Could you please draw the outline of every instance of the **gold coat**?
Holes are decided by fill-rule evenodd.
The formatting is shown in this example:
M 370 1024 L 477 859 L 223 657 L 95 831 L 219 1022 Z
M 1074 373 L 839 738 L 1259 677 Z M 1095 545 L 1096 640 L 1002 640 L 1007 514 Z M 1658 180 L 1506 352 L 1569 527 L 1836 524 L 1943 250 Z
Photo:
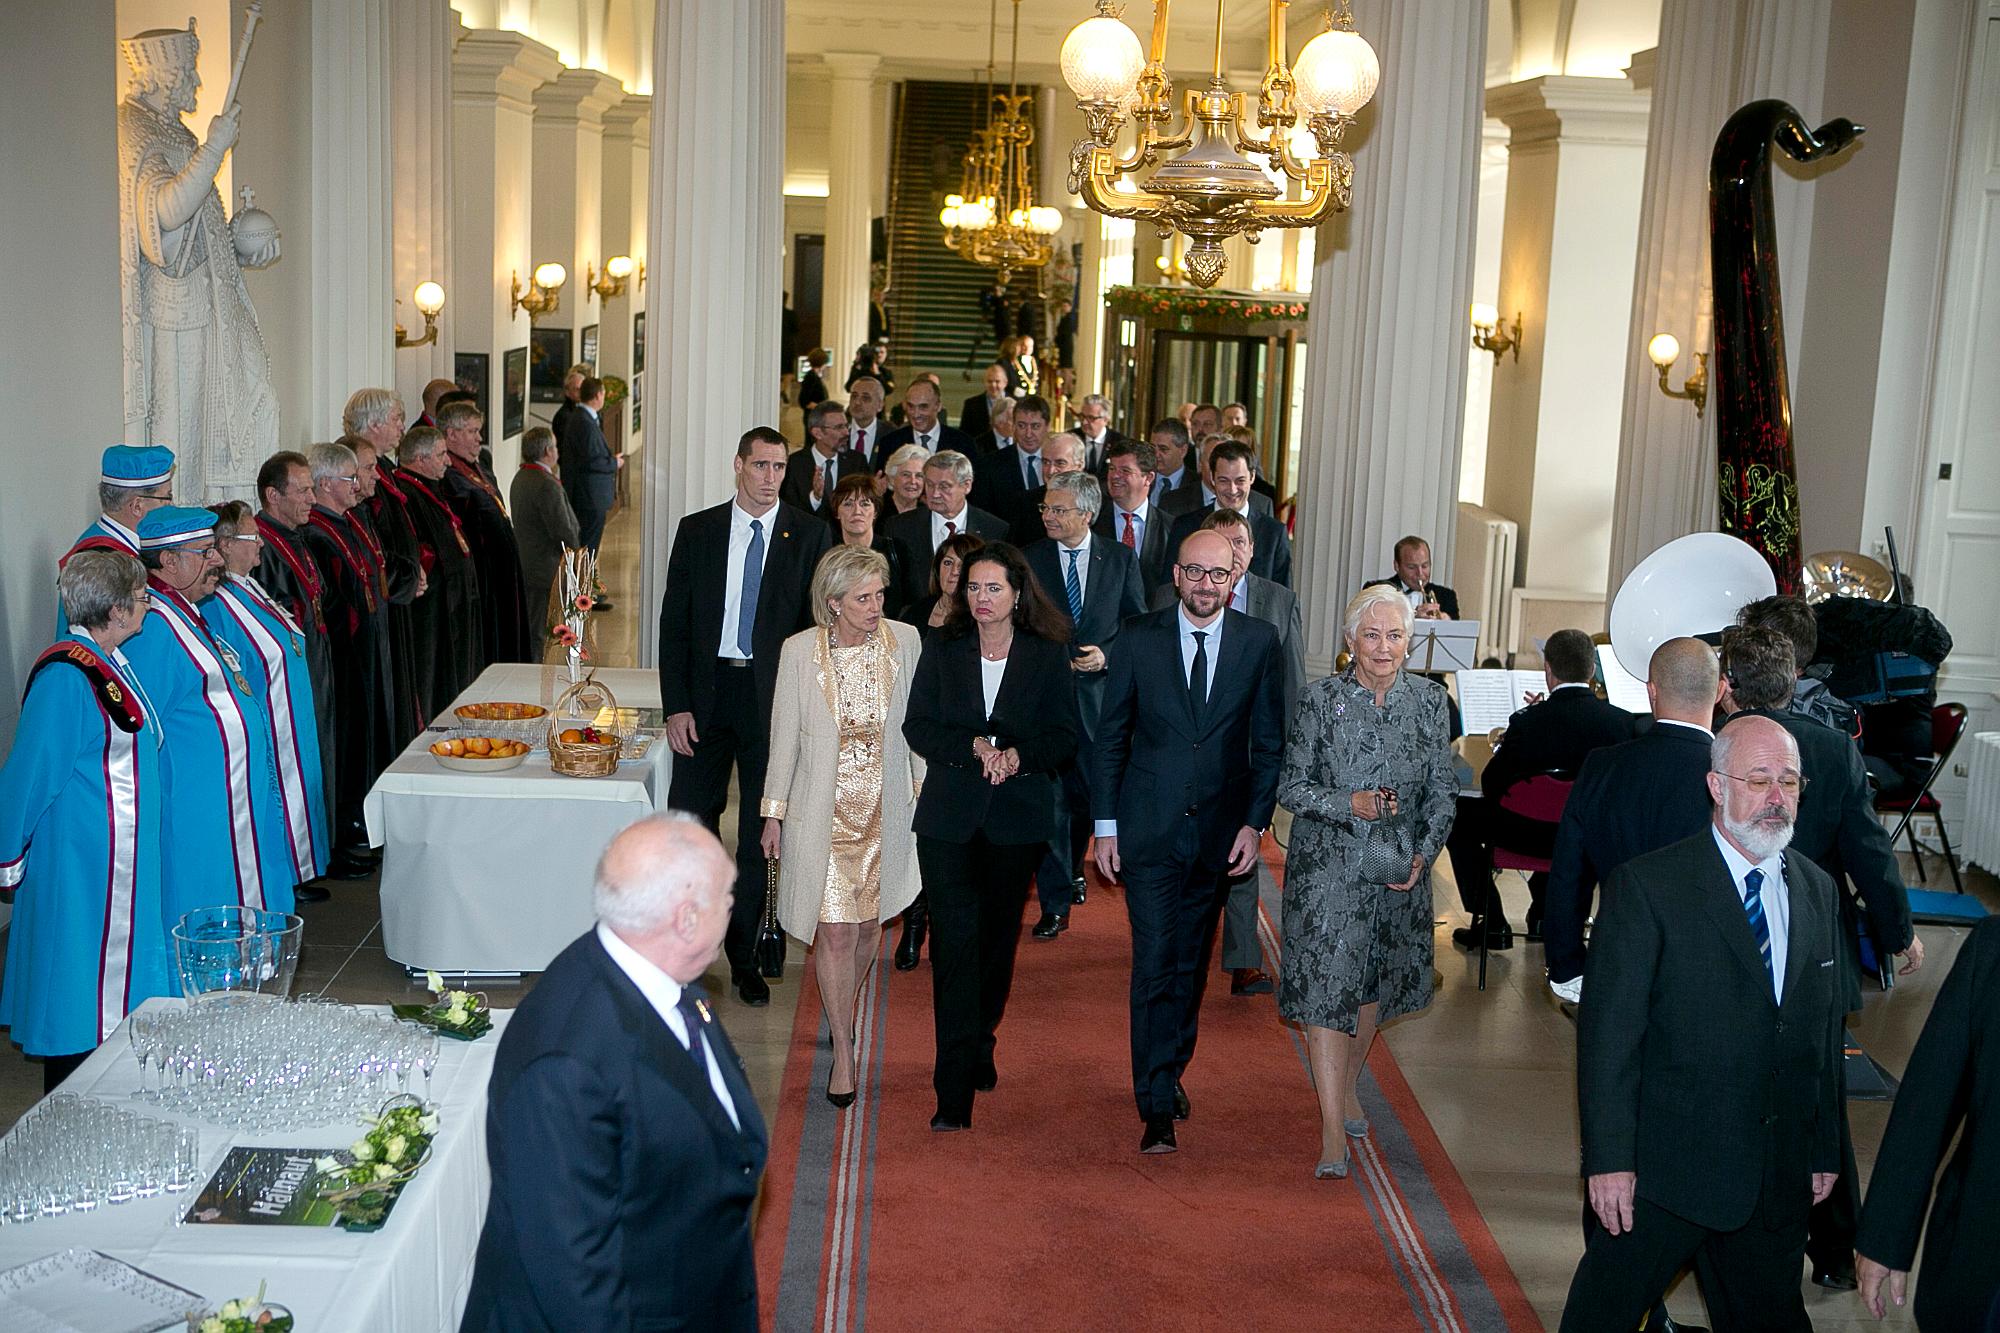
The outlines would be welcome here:
M 907 908 L 921 888 L 912 823 L 924 773 L 924 760 L 910 751 L 902 733 L 910 686 L 922 647 L 914 627 L 885 618 L 878 633 L 887 636 L 878 663 L 885 679 L 887 704 L 869 773 L 842 772 L 843 748 L 852 771 L 860 755 L 851 726 L 845 748 L 836 710 L 840 695 L 824 629 L 815 628 L 790 636 L 783 645 L 775 686 L 767 775 L 759 816 L 783 820 L 777 916 L 786 933 L 810 945 L 821 920 L 852 919 L 862 864 L 870 861 L 867 878 L 877 880 L 873 917 L 886 922 Z M 880 780 L 879 849 L 835 848 L 836 804 L 841 795 L 872 790 Z M 841 827 L 851 829 L 871 823 L 860 811 L 839 810 Z

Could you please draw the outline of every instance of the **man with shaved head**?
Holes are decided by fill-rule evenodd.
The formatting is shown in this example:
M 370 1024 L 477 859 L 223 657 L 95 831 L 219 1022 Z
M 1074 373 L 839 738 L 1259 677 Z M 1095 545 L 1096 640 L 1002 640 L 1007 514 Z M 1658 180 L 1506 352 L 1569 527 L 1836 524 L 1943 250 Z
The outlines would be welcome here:
M 1569 1290 L 1562 1333 L 1636 1328 L 1673 1274 L 1690 1261 L 1718 1329 L 1809 1330 L 1799 1282 L 1809 1209 L 1833 1188 L 1840 1157 L 1842 946 L 1834 883 L 1809 857 L 1788 852 L 1804 786 L 1797 744 L 1785 728 L 1767 717 L 1732 719 L 1711 743 L 1705 785 L 1713 810 L 1707 829 L 1628 862 L 1611 874 L 1590 954 L 1587 989 L 1579 1009 L 1578 1104 L 1588 1201 L 1586 1250 Z
M 556 957 L 500 1037 L 488 1091 L 487 1145 L 493 1183 L 461 1330 L 678 1327 L 754 1331 L 758 1311 L 749 1217 L 768 1149 L 765 1128 L 737 1056 L 707 1000 L 699 979 L 718 957 L 730 920 L 735 864 L 716 837 L 691 815 L 673 812 L 644 818 L 614 838 L 599 863 L 593 899 L 598 924 Z

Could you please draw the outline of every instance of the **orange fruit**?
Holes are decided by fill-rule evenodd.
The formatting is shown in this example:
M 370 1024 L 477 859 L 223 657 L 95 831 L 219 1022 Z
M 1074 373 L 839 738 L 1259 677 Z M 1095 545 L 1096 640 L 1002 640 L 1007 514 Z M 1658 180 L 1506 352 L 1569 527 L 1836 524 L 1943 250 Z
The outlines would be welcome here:
M 474 737 L 464 742 L 468 753 L 475 756 L 486 756 L 490 753 L 491 743 L 486 737 Z
M 583 732 L 575 727 L 561 731 L 560 740 L 566 744 L 573 744 L 581 742 L 584 738 Z
M 465 753 L 465 742 L 461 739 L 455 738 L 447 743 L 448 752 L 453 757 L 463 757 Z

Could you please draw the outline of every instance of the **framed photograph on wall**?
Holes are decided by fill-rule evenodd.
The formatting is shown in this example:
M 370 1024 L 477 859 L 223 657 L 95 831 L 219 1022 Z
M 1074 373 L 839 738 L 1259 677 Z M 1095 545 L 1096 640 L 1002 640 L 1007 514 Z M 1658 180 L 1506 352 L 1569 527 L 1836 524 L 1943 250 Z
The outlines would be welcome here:
M 579 338 L 579 362 L 590 365 L 594 374 L 598 369 L 599 343 L 599 325 L 593 324 L 582 329 Z
M 529 349 L 521 346 L 505 353 L 503 365 L 502 439 L 520 435 L 525 429 L 526 408 L 529 374 Z
M 565 328 L 531 329 L 529 388 L 530 401 L 538 403 L 559 403 L 563 401 L 562 386 L 571 363 L 572 330 Z
M 629 415 L 628 438 L 637 436 L 643 428 L 642 401 L 642 377 L 635 375 L 631 381 L 629 398 L 630 408 Z
M 641 311 L 634 314 L 633 372 L 635 377 L 646 369 L 646 313 Z
M 473 395 L 482 413 L 490 409 L 490 358 L 488 354 L 472 352 L 457 352 L 454 356 L 454 382 L 457 388 Z

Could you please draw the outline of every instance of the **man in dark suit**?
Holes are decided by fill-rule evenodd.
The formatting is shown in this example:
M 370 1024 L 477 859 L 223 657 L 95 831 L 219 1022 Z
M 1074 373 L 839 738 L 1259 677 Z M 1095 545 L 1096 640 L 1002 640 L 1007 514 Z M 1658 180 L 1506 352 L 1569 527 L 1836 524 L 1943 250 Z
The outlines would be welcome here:
M 1724 631 L 1721 650 L 1722 710 L 1733 717 L 1747 714 L 1777 721 L 1796 741 L 1809 788 L 1800 805 L 1793 847 L 1826 871 L 1840 890 L 1838 899 L 1843 925 L 1843 1014 L 1860 1010 L 1862 965 L 1857 937 L 1857 911 L 1846 884 L 1858 895 L 1870 938 L 1885 970 L 1890 954 L 1905 954 L 1904 976 L 1921 967 L 1924 946 L 1912 927 L 1907 896 L 1888 836 L 1875 816 L 1859 748 L 1849 736 L 1789 709 L 1796 674 L 1791 641 L 1777 630 L 1734 627 Z M 1858 1181 L 1843 1097 L 1840 1103 L 1839 1129 L 1842 1162 L 1839 1180 L 1824 1206 L 1813 1209 L 1808 1246 L 1815 1283 L 1837 1290 L 1855 1289 L 1853 1254 L 1858 1192 Z
M 1095 531 L 1102 536 L 1128 547 L 1138 559 L 1141 578 L 1150 600 L 1166 588 L 1170 594 L 1168 533 L 1171 523 L 1151 500 L 1158 460 L 1149 441 L 1124 439 L 1107 447 L 1107 465 L 1104 480 L 1109 499 L 1098 515 Z
M 1696 638 L 1671 638 L 1652 653 L 1647 684 L 1654 724 L 1631 741 L 1592 752 L 1584 762 L 1558 826 L 1542 921 L 1548 978 L 1555 994 L 1573 1004 L 1580 997 L 1585 961 L 1584 934 L 1594 890 L 1624 862 L 1699 833 L 1712 817 L 1705 779 L 1709 769 L 1710 722 L 1718 693 L 1718 669 L 1714 650 Z
M 1123 875 L 1132 931 L 1131 1034 L 1136 1106 L 1145 1125 L 1140 1152 L 1176 1151 L 1175 1123 L 1191 1110 L 1181 1080 L 1193 1054 L 1205 966 L 1223 896 L 1223 875 L 1249 872 L 1273 813 L 1283 741 L 1282 668 L 1277 634 L 1267 625 L 1224 606 L 1232 578 L 1232 548 L 1220 533 L 1200 531 L 1181 546 L 1175 575 L 1180 607 L 1136 618 L 1125 626 L 1112 650 L 1091 775 L 1097 866 L 1107 879 Z
M 524 433 L 521 446 L 521 464 L 509 488 L 509 502 L 513 515 L 530 626 L 551 627 L 549 599 L 564 548 L 579 545 L 580 528 L 571 504 L 551 465 L 558 463 L 556 442 L 548 429 L 536 427 Z
M 798 509 L 818 514 L 832 524 L 839 520 L 829 501 L 838 482 L 850 474 L 871 470 L 867 458 L 846 444 L 849 428 L 845 409 L 838 400 L 826 400 L 806 412 L 808 444 L 788 457 L 785 479 L 780 488 L 780 499 Z
M 1269 513 L 1258 513 L 1251 487 L 1253 453 L 1248 447 L 1230 440 L 1213 446 L 1203 463 L 1215 497 L 1213 505 L 1180 513 L 1169 530 L 1169 547 L 1177 551 L 1187 536 L 1198 529 L 1209 514 L 1223 508 L 1246 514 L 1252 524 L 1256 556 L 1251 572 L 1281 585 L 1290 588 L 1292 557 L 1290 535 Z
M 562 401 L 553 414 L 548 427 L 558 442 L 563 441 L 569 421 L 578 411 L 582 385 L 586 378 L 595 374 L 594 368 L 586 363 L 577 363 L 566 372 L 562 386 Z M 427 415 L 433 409 L 427 407 Z
M 1048 437 L 1052 408 L 1045 399 L 1032 395 L 1016 400 L 1013 415 L 1013 443 L 978 461 L 972 503 L 994 514 L 1010 525 L 1029 514 L 1029 494 L 1046 482 L 1045 462 L 1040 453 Z
M 1715 813 L 1709 830 L 1624 864 L 1611 878 L 1592 949 L 1579 1019 L 1578 1096 L 1591 1228 L 1560 1325 L 1565 1333 L 1633 1329 L 1677 1269 L 1691 1260 L 1717 1328 L 1810 1329 L 1798 1282 L 1808 1208 L 1831 1191 L 1838 1161 L 1838 1104 L 1841 1099 L 1839 921 L 1832 882 L 1808 857 L 1784 852 L 1796 815 L 1801 777 L 1796 742 L 1768 718 L 1734 720 L 1718 735 L 1707 785 Z
M 968 457 L 954 451 L 946 451 L 932 456 L 924 465 L 924 507 L 891 517 L 883 534 L 901 542 L 907 551 L 911 569 L 930 570 L 937 548 L 951 536 L 967 531 L 988 541 L 1005 540 L 1009 530 L 1006 522 L 967 501 L 974 486 L 974 465 Z
M 605 399 L 604 383 L 593 375 L 582 380 L 576 409 L 565 422 L 565 433 L 557 434 L 562 484 L 578 520 L 579 540 L 594 553 L 599 547 L 606 518 L 616 499 L 617 475 L 624 461 L 611 452 L 601 426 L 600 415 Z
M 1158 507 L 1174 518 L 1214 508 L 1218 500 L 1212 474 L 1213 450 L 1226 444 L 1239 443 L 1220 435 L 1204 436 L 1195 435 L 1187 450 L 1183 482 L 1157 496 Z M 1270 517 L 1274 516 L 1274 506 L 1267 487 L 1260 489 L 1257 480 L 1257 464 L 1255 446 L 1246 444 L 1244 455 L 1251 478 L 1245 512 Z
M 1037 939 L 1052 939 L 1067 928 L 1070 907 L 1083 899 L 1082 861 L 1090 837 L 1088 776 L 1084 769 L 1101 712 L 1108 654 L 1125 620 L 1146 610 L 1136 559 L 1127 549 L 1093 534 L 1092 521 L 1102 502 L 1098 480 L 1074 466 L 1050 479 L 1040 516 L 1047 536 L 1026 546 L 1023 556 L 1046 592 L 1067 614 L 1071 625 L 1070 652 L 1079 728 L 1079 758 L 1064 769 L 1056 831 L 1036 875 L 1041 914 L 1032 932 Z M 1074 436 L 1055 437 L 1070 453 L 1081 452 Z
M 1885 1314 L 1883 1285 L 1894 1305 L 1901 1307 L 1943 1150 L 1958 1135 L 1958 1146 L 1939 1184 L 1924 1243 L 1924 1269 L 1914 1312 L 1923 1330 L 1993 1330 L 2000 1327 L 2000 1249 L 1992 1241 L 2000 1232 L 2000 1153 L 1991 1109 L 2000 1103 L 2000 1051 L 1991 1040 L 1993 1017 L 2000 1012 L 2000 916 L 1989 916 L 1972 929 L 1940 989 L 1903 1076 L 1873 1170 L 1856 1242 L 1862 1303 L 1879 1319 Z
M 1481 799 L 1462 799 L 1451 835 L 1452 866 L 1471 925 L 1453 931 L 1455 944 L 1476 951 L 1483 931 L 1490 950 L 1511 948 L 1513 935 L 1492 883 L 1491 850 L 1496 840 L 1525 851 L 1552 848 L 1554 829 L 1516 819 L 1499 807 L 1508 789 L 1539 774 L 1557 772 L 1574 779 L 1591 751 L 1632 740 L 1635 721 L 1630 713 L 1596 697 L 1592 684 L 1596 663 L 1594 646 L 1583 630 L 1567 629 L 1550 634 L 1543 647 L 1545 697 L 1512 714 L 1502 742 L 1481 775 Z M 1529 939 L 1540 938 L 1547 874 L 1538 872 L 1529 876 L 1531 901 L 1526 924 Z
M 878 440 L 892 429 L 891 425 L 881 414 L 886 401 L 886 391 L 881 380 L 872 375 L 856 377 L 847 387 L 848 446 L 871 460 L 875 457 L 875 447 Z
M 1129 438 L 1110 427 L 1111 402 L 1105 395 L 1093 393 L 1083 396 L 1077 407 L 1075 432 L 1085 447 L 1084 468 L 1103 481 L 1108 463 L 1108 453 L 1112 446 Z
M 698 984 L 730 923 L 730 884 L 736 870 L 720 843 L 688 815 L 650 815 L 615 837 L 599 863 L 594 899 L 598 925 L 562 951 L 516 1010 L 499 1041 L 489 1082 L 485 1132 L 492 1186 L 461 1333 L 659 1327 L 756 1330 L 758 1317 L 750 1217 L 768 1150 L 766 1131 L 740 1060 Z
M 1176 417 L 1167 417 L 1154 424 L 1146 436 L 1155 453 L 1156 469 L 1151 498 L 1156 506 L 1164 506 L 1168 496 L 1186 487 L 1200 488 L 1199 461 L 1193 454 L 1191 439 L 1186 424 Z
M 1398 540 L 1394 549 L 1395 574 L 1364 585 L 1390 584 L 1409 597 L 1416 619 L 1460 619 L 1459 605 L 1453 589 L 1431 583 L 1431 553 L 1427 541 L 1415 535 L 1407 535 Z
M 1061 475 L 1083 471 L 1083 445 L 1073 433 L 1063 432 L 1049 436 L 1041 451 L 1045 481 L 1022 497 L 1021 516 L 1010 525 L 1008 540 L 1023 550 L 1048 536 L 1043 519 L 1043 510 L 1050 484 Z
M 974 437 L 974 447 L 969 456 L 977 463 L 982 463 L 1001 449 L 1011 447 L 1013 443 L 1013 413 L 1015 400 L 1011 397 L 1006 397 L 993 407 L 989 416 L 988 428 Z
M 731 768 L 738 777 L 739 810 L 753 811 L 761 796 L 768 759 L 768 732 L 780 649 L 785 637 L 814 623 L 808 590 L 820 557 L 832 543 L 828 524 L 779 500 L 788 444 L 776 430 L 757 426 L 741 437 L 734 464 L 736 490 L 733 500 L 683 517 L 673 540 L 661 613 L 658 658 L 667 737 L 677 756 L 669 795 L 673 808 L 695 811 L 713 830 L 726 807 Z M 746 1004 L 767 1004 L 770 990 L 754 964 L 753 949 L 761 921 L 766 882 L 758 819 L 739 818 L 737 845 L 738 891 L 726 944 L 734 984 Z
M 906 392 L 903 402 L 906 424 L 878 437 L 870 462 L 876 472 L 884 471 L 889 458 L 902 446 L 915 443 L 928 453 L 949 450 L 970 455 L 974 452 L 974 439 L 962 430 L 940 423 L 941 400 L 937 386 L 929 380 L 919 378 Z
M 996 362 L 985 367 L 983 379 L 983 392 L 968 397 L 962 406 L 960 428 L 965 434 L 975 439 L 992 429 L 994 416 L 1001 403 L 1012 401 L 1007 392 L 1007 375 L 1005 366 Z

